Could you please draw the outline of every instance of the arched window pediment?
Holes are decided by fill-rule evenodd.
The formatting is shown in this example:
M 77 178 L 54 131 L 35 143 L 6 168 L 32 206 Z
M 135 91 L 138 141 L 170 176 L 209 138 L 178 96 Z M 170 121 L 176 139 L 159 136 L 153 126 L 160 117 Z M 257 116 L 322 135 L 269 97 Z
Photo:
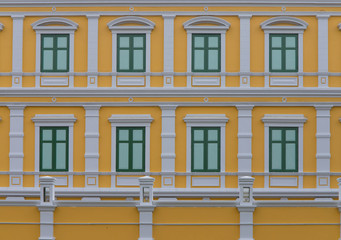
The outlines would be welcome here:
M 218 30 L 228 30 L 230 27 L 230 23 L 220 18 L 208 16 L 200 16 L 202 17 L 197 17 L 189 20 L 184 23 L 183 26 L 185 30 L 207 30 L 211 29 Z
M 107 24 L 108 27 L 111 31 L 116 30 L 153 30 L 155 26 L 155 23 L 145 18 L 133 16 L 128 16 L 124 17 L 121 17 L 111 21 Z M 126 25 L 129 24 L 128 26 Z
M 300 19 L 292 17 L 280 16 L 282 17 L 275 17 L 267 20 L 260 24 L 261 28 L 264 30 L 304 30 L 308 27 L 308 23 Z
M 55 17 L 49 17 L 51 18 L 47 18 L 41 19 L 35 22 L 31 25 L 34 30 L 72 30 L 74 31 L 78 28 L 78 24 L 70 20 L 65 18 Z

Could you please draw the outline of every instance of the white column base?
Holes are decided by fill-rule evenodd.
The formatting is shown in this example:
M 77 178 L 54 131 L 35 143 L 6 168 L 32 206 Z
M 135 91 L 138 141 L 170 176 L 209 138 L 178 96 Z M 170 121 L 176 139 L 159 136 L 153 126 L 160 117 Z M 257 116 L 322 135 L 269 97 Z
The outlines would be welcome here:
M 152 238 L 138 238 L 138 240 L 155 240 Z
M 48 238 L 50 237 L 39 237 L 39 240 L 55 240 L 55 238 L 54 237 Z

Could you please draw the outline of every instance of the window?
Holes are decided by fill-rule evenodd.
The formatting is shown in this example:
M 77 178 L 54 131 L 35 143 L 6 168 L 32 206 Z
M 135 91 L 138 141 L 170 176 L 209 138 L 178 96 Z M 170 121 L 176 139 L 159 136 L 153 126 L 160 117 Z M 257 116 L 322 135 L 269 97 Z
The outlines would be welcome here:
M 269 168 L 270 172 L 298 172 L 298 128 L 286 127 L 287 128 L 275 127 L 269 127 L 269 139 L 270 147 L 269 145 L 270 157 L 270 161 Z
M 192 72 L 220 72 L 220 66 L 221 44 L 221 39 L 220 34 L 192 34 Z
M 68 171 L 68 159 L 69 151 L 68 147 L 69 145 L 68 140 L 69 131 L 68 127 L 40 127 L 40 171 Z
M 41 72 L 69 72 L 69 34 L 60 34 L 56 35 L 48 34 L 42 34 L 41 37 Z
M 304 162 L 303 161 L 303 147 L 304 123 L 306 123 L 307 119 L 303 114 L 265 114 L 261 121 L 264 123 L 264 174 L 265 172 L 264 181 L 264 188 L 275 187 L 281 186 L 282 187 L 296 187 L 303 188 L 303 176 L 296 176 L 295 173 L 303 173 Z M 271 172 L 293 172 L 292 176 L 284 177 L 272 176 Z
M 297 34 L 270 34 L 270 72 L 298 72 L 298 38 Z
M 220 127 L 192 127 L 192 142 L 191 147 L 192 155 L 191 153 L 192 159 L 192 172 L 216 172 L 220 171 Z
M 117 131 L 116 136 L 117 140 L 116 141 L 116 158 L 117 162 L 116 167 L 117 167 L 116 171 L 123 171 L 132 172 L 136 171 L 140 172 L 145 170 L 145 127 L 118 127 L 116 131 Z
M 146 40 L 145 42 L 146 38 L 145 34 L 136 34 L 132 35 L 124 34 L 117 34 L 117 72 L 144 72 L 145 70 Z

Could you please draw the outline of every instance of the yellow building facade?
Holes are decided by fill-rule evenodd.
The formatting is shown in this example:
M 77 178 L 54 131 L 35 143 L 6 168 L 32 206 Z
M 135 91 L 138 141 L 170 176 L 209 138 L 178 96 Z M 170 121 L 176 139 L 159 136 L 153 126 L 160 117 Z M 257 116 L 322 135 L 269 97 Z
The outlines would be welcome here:
M 337 180 L 341 175 L 341 23 L 341 3 L 335 0 L 267 1 L 222 1 L 159 1 L 91 1 L 33 0 L 24 2 L 0 0 L 0 239 L 50 240 L 99 239 L 139 240 L 204 239 L 258 240 L 283 239 L 340 240 L 340 193 Z

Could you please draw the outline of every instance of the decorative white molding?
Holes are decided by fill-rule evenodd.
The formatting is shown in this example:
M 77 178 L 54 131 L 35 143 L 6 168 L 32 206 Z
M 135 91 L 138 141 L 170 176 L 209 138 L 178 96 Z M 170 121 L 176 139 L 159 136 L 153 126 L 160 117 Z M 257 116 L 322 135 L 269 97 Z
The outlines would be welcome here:
M 55 184 L 56 186 L 60 186 L 67 187 L 68 185 L 68 178 L 67 176 L 64 176 L 60 177 L 55 177 L 56 181 Z
M 37 73 L 41 73 L 41 34 L 69 34 L 69 72 L 74 72 L 74 34 L 78 27 L 78 24 L 68 19 L 59 17 L 50 17 L 41 19 L 31 24 L 32 28 L 36 31 L 36 64 L 35 68 Z M 35 87 L 38 88 L 40 87 L 40 75 L 36 75 Z M 74 78 L 71 74 L 69 77 L 69 88 L 74 86 L 73 82 Z
M 239 14 L 240 24 L 240 72 L 250 72 L 250 24 L 250 20 L 252 16 L 251 14 L 241 14 L 240 16 Z M 250 87 L 250 76 L 246 74 L 242 74 L 240 77 L 240 87 Z
M 269 127 L 298 127 L 298 173 L 303 173 L 303 126 L 307 119 L 303 114 L 265 114 L 262 120 L 264 124 L 264 173 L 269 173 Z M 264 176 L 264 188 L 269 188 L 269 176 Z M 303 189 L 303 176 L 298 176 L 298 187 Z
M 302 124 L 306 122 L 307 121 L 307 117 L 306 119 L 303 114 L 265 114 L 262 120 L 264 123 L 273 125 L 276 124 L 298 124 Z
M 162 163 L 161 168 L 163 173 L 166 172 L 170 174 L 166 175 L 162 175 L 162 188 L 175 188 L 175 156 L 176 158 L 175 151 L 175 136 L 176 138 L 175 129 L 175 121 L 176 113 L 175 113 L 177 106 L 175 105 L 160 105 L 162 112 L 162 122 L 161 143 L 162 147 L 161 158 Z
M 169 14 L 164 14 L 163 16 L 162 14 L 164 21 L 164 72 L 167 73 L 164 77 L 164 86 L 167 87 L 173 87 L 174 85 L 173 73 L 174 71 L 174 21 L 175 15 Z
M 297 187 L 298 185 L 297 177 L 270 177 L 270 186 L 273 187 Z
M 278 16 L 280 17 L 275 17 L 267 20 L 260 24 L 261 28 L 264 30 L 304 30 L 308 27 L 308 23 L 300 19 L 292 17 L 284 16 Z M 287 24 L 288 25 L 283 25 L 283 24 Z
M 41 77 L 40 87 L 41 86 L 68 86 L 69 84 L 68 77 Z
M 230 23 L 220 18 L 208 16 L 200 16 L 187 21 L 183 24 L 184 28 L 187 32 L 187 71 L 188 73 L 192 72 L 192 34 L 195 33 L 221 34 L 221 55 L 220 64 L 221 64 L 220 68 L 221 72 L 225 72 L 226 58 L 226 48 L 225 44 L 226 40 L 226 31 L 230 28 Z M 190 88 L 191 86 L 191 76 L 187 74 L 187 87 Z M 221 87 L 225 87 L 225 76 L 221 76 Z
M 116 86 L 144 86 L 145 84 L 145 77 L 117 77 L 117 81 Z
M 85 172 L 98 172 L 99 168 L 99 115 L 100 105 L 84 105 L 85 113 Z M 99 179 L 97 174 L 87 174 L 85 177 L 85 187 L 98 187 L 98 183 Z
M 125 177 L 117 176 L 116 182 L 116 186 L 139 186 L 139 180 L 138 182 L 139 177 Z
M 220 77 L 192 77 L 192 86 L 220 86 Z
M 237 105 L 236 107 L 238 110 L 238 156 L 237 154 L 238 160 L 238 171 L 247 173 L 252 171 L 252 111 L 254 106 L 252 105 Z
M 191 186 L 194 187 L 220 187 L 220 178 L 219 176 L 215 177 L 196 177 L 192 176 L 191 180 Z
M 220 18 L 208 16 L 201 16 L 199 17 L 193 18 L 187 21 L 183 24 L 184 29 L 187 30 L 214 30 L 212 29 L 219 30 L 223 30 L 227 31 L 230 27 L 230 23 Z M 207 24 L 214 25 L 212 26 L 207 26 Z
M 68 127 L 69 131 L 69 157 L 68 155 L 69 161 L 68 172 L 73 172 L 73 132 L 74 124 L 77 120 L 73 114 L 37 114 L 31 119 L 35 125 L 35 151 L 35 172 L 40 172 L 40 155 L 39 157 L 40 151 L 40 127 L 45 126 L 63 126 Z M 73 175 L 68 175 L 68 188 L 73 188 Z M 39 187 L 39 175 L 35 175 L 34 178 L 35 179 L 34 183 L 35 187 Z
M 186 172 L 191 174 L 191 131 L 191 127 L 220 127 L 220 145 L 221 143 L 220 152 L 220 172 L 225 172 L 225 134 L 226 124 L 229 120 L 225 114 L 187 114 L 183 120 L 186 124 Z M 189 174 L 186 178 L 186 188 L 191 188 L 191 177 Z M 225 188 L 225 177 L 221 176 L 220 184 L 221 188 Z
M 107 25 L 109 29 L 112 33 L 112 72 L 117 72 L 117 34 L 122 33 L 141 33 L 146 34 L 146 65 L 145 72 L 150 73 L 151 49 L 151 39 L 150 35 L 152 30 L 154 29 L 155 23 L 145 18 L 133 16 L 124 16 L 126 17 L 121 17 L 114 20 L 108 23 Z M 145 87 L 150 87 L 150 76 L 147 74 L 146 79 Z M 115 87 L 117 86 L 116 80 L 116 76 L 112 76 L 112 86 Z M 121 25 L 126 23 L 135 24 L 135 26 L 131 26 Z
M 23 70 L 23 24 L 24 16 L 22 15 L 12 15 L 13 23 L 13 37 L 12 58 L 12 71 L 14 74 L 12 77 L 12 87 L 17 87 L 21 88 L 22 86 L 22 74 L 20 74 Z
M 264 43 L 264 72 L 269 73 L 269 35 L 273 33 L 282 34 L 298 34 L 298 64 L 299 82 L 298 86 L 303 88 L 303 75 L 299 74 L 303 72 L 303 34 L 304 30 L 308 27 L 308 23 L 300 19 L 292 17 L 284 16 L 276 17 L 267 20 L 260 24 L 261 28 L 263 29 L 265 34 Z M 265 87 L 269 87 L 270 83 L 269 82 L 269 76 L 265 76 Z M 288 25 L 282 25 L 286 23 Z
M 88 76 L 88 87 L 97 87 L 97 77 L 95 73 L 99 72 L 98 71 L 98 23 L 99 15 L 95 14 L 90 14 L 92 15 L 87 15 L 88 21 L 88 72 L 93 72 L 93 74 Z
M 9 182 L 9 187 L 23 187 L 23 174 L 19 174 L 15 172 L 23 172 L 23 160 L 24 156 L 23 149 L 24 125 L 24 110 L 26 106 L 22 105 L 8 105 L 10 112 L 10 127 L 9 138 L 10 142 L 9 151 L 9 158 L 10 162 L 9 171 L 11 172 Z
M 116 173 L 116 127 L 145 127 L 145 172 L 150 172 L 150 127 L 151 123 L 154 119 L 148 114 L 135 115 L 113 115 L 108 119 L 111 124 L 111 171 Z M 111 176 L 111 188 L 115 188 L 116 186 L 115 176 Z
M 59 17 L 51 17 L 47 18 L 41 19 L 35 22 L 31 25 L 34 30 L 57 30 L 55 31 L 64 30 L 71 30 L 75 31 L 78 27 L 78 24 L 68 19 Z M 50 31 L 51 33 L 53 32 L 51 31 Z
M 133 30 L 131 31 L 140 30 L 148 30 L 152 31 L 155 26 L 155 23 L 145 18 L 134 16 L 124 16 L 126 17 L 121 17 L 111 21 L 107 24 L 108 28 L 112 31 L 123 30 Z M 136 26 L 126 26 L 123 24 L 136 24 Z
M 4 26 L 1 22 L 0 24 L 0 30 L 1 32 L 4 28 Z
M 270 77 L 270 86 L 298 86 L 298 81 L 297 77 Z

